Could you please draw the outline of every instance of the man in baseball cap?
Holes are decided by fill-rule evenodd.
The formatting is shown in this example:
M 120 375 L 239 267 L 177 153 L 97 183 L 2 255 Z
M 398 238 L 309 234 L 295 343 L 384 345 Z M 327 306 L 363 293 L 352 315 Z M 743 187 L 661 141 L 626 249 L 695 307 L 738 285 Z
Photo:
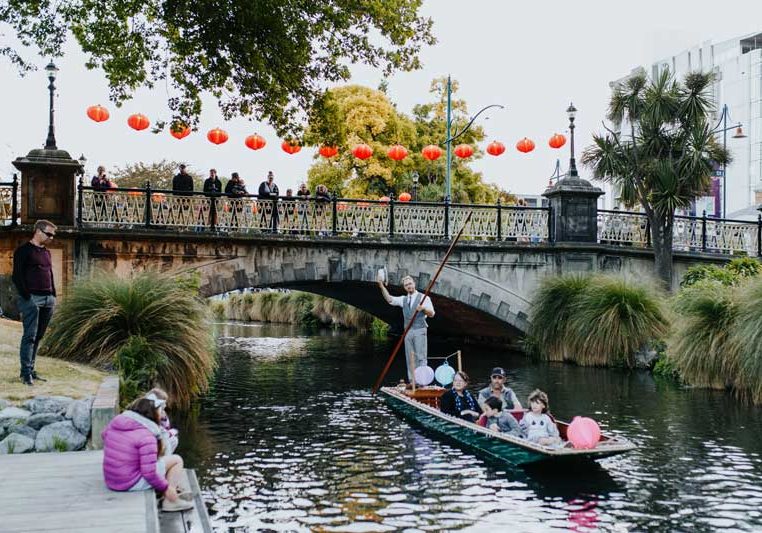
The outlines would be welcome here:
M 478 401 L 481 407 L 491 395 L 501 400 L 505 409 L 521 410 L 522 406 L 513 390 L 505 385 L 507 378 L 507 372 L 501 367 L 496 367 L 492 369 L 490 376 L 490 385 L 482 389 L 478 395 Z

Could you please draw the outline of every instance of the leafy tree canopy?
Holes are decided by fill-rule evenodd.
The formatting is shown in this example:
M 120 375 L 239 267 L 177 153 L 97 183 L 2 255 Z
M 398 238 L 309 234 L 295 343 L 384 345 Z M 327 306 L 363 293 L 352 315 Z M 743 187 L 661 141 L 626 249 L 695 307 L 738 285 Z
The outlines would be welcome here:
M 330 89 L 310 116 L 305 142 L 314 145 L 336 145 L 340 154 L 328 161 L 320 157 L 308 171 L 310 191 L 320 183 L 343 196 L 354 197 L 378 197 L 412 190 L 412 176 L 415 171 L 419 176 L 419 200 L 440 201 L 444 198 L 445 156 L 432 163 L 421 156 L 421 149 L 428 144 L 441 145 L 446 136 L 446 77 L 432 81 L 430 93 L 435 97 L 433 102 L 415 106 L 411 117 L 399 112 L 384 91 L 353 85 Z M 452 173 L 453 202 L 495 203 L 500 193 L 499 188 L 483 183 L 481 174 L 473 171 L 467 162 L 453 157 Z M 459 131 L 468 121 L 466 102 L 454 98 L 453 131 Z M 473 159 L 483 156 L 475 145 L 485 137 L 482 128 L 475 126 L 457 140 L 475 147 Z M 405 159 L 399 162 L 391 160 L 387 155 L 388 147 L 399 143 L 406 147 L 409 153 Z M 355 158 L 351 150 L 359 143 L 368 144 L 373 150 L 373 156 L 363 161 Z M 457 91 L 458 83 L 453 81 L 453 90 Z
M 139 162 L 116 168 L 112 173 L 112 177 L 119 187 L 124 188 L 144 188 L 147 181 L 151 183 L 151 187 L 155 189 L 172 190 L 172 178 L 179 172 L 179 168 L 180 163 L 175 161 L 161 160 L 161 161 L 150 163 Z M 185 171 L 193 177 L 195 190 L 202 190 L 203 182 L 205 178 L 202 174 L 188 167 Z
M 225 118 L 243 116 L 270 122 L 282 136 L 298 136 L 300 119 L 320 98 L 327 84 L 349 79 L 349 63 L 363 63 L 378 67 L 387 75 L 396 70 L 412 70 L 420 67 L 419 52 L 423 45 L 433 44 L 432 21 L 417 14 L 423 0 L 280 0 L 276 2 L 244 0 L 43 0 L 6 0 L 0 4 L 0 22 L 12 27 L 24 47 L 36 47 L 43 57 L 59 56 L 70 32 L 88 57 L 87 68 L 103 68 L 109 84 L 111 99 L 119 106 L 141 87 L 151 88 L 158 82 L 167 82 L 170 89 L 168 104 L 173 121 L 195 125 L 202 108 L 201 95 L 207 92 L 217 98 Z M 22 72 L 32 67 L 19 50 L 0 46 L 0 54 L 15 63 Z

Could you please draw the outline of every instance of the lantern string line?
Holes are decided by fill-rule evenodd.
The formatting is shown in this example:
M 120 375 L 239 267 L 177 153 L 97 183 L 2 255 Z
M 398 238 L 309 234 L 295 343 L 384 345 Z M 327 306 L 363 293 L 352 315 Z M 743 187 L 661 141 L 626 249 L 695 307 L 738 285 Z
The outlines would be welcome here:
M 448 361 L 449 359 L 450 358 L 457 355 L 459 353 L 456 351 L 446 356 L 432 357 L 428 357 L 428 359 L 439 360 L 443 360 Z

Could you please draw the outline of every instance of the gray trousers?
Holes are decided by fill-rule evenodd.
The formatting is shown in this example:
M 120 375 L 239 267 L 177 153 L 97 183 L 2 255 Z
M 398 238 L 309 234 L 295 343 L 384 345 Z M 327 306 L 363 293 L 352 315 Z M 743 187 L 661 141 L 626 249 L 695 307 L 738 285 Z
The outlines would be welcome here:
M 409 330 L 405 338 L 406 366 L 408 370 L 408 379 L 412 382 L 414 378 L 412 371 L 420 366 L 425 366 L 427 363 L 427 329 L 426 327 Z M 413 359 L 413 367 L 411 370 L 409 361 Z
M 56 300 L 54 296 L 31 295 L 27 301 L 21 296 L 17 301 L 17 305 L 22 317 L 23 331 L 20 347 L 20 377 L 31 377 L 35 371 L 34 367 L 39 343 L 47 328 L 55 306 Z

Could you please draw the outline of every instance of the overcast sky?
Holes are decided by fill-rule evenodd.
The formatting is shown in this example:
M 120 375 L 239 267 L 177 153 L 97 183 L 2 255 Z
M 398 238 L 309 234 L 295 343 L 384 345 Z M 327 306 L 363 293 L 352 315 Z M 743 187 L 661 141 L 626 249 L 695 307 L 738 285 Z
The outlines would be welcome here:
M 669 0 L 630 2 L 594 0 L 529 2 L 428 0 L 422 14 L 433 18 L 437 44 L 422 51 L 423 69 L 391 77 L 388 93 L 400 110 L 409 114 L 414 104 L 427 101 L 430 80 L 448 73 L 461 84 L 460 96 L 466 99 L 472 112 L 492 102 L 506 106 L 506 110 L 491 110 L 483 124 L 489 140 L 502 140 L 509 149 L 500 157 L 487 156 L 473 165 L 484 173 L 485 180 L 517 193 L 536 194 L 542 192 L 559 156 L 565 169 L 568 161 L 568 143 L 560 152 L 549 148 L 546 141 L 556 131 L 564 133 L 568 124 L 565 111 L 571 100 L 578 109 L 577 147 L 585 147 L 602 120 L 610 90 L 607 82 L 625 75 L 632 69 L 705 41 L 717 41 L 762 30 L 762 3 L 745 0 Z M 69 151 L 76 159 L 83 152 L 88 160 L 88 175 L 93 173 L 97 163 L 112 167 L 138 161 L 150 162 L 164 158 L 184 161 L 204 172 L 213 165 L 226 177 L 233 171 L 241 172 L 251 192 L 270 168 L 274 170 L 282 192 L 297 185 L 305 176 L 315 150 L 305 149 L 294 155 L 284 153 L 271 127 L 241 119 L 224 123 L 212 99 L 207 101 L 201 120 L 201 130 L 179 142 L 166 133 L 135 132 L 126 125 L 127 115 L 139 111 L 150 117 L 167 117 L 165 88 L 140 92 L 119 110 L 109 103 L 105 80 L 101 72 L 85 70 L 84 57 L 72 43 L 59 65 L 56 129 L 58 147 Z M 10 160 L 44 144 L 47 131 L 47 81 L 42 70 L 21 79 L 11 65 L 0 60 L 0 116 L 3 120 L 0 138 L 0 173 L 7 176 L 13 171 Z M 352 82 L 377 87 L 381 77 L 373 68 L 354 67 Z M 97 125 L 85 116 L 87 106 L 99 103 L 110 108 L 111 120 Z M 206 141 L 205 131 L 219 125 L 230 133 L 230 140 L 219 147 Z M 263 150 L 251 151 L 242 144 L 246 135 L 258 131 L 269 143 Z M 516 151 L 515 143 L 524 136 L 534 139 L 538 147 L 527 156 Z

